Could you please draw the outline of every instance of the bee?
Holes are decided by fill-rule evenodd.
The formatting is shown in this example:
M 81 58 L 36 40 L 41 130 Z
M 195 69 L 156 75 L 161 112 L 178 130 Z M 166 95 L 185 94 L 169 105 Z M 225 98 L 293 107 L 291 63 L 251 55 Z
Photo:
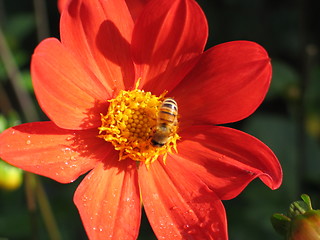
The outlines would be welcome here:
M 172 98 L 166 98 L 162 103 L 159 110 L 158 114 L 157 125 L 155 132 L 151 140 L 151 144 L 156 147 L 160 147 L 164 146 L 175 133 L 177 128 L 177 121 L 178 107 L 176 101 Z

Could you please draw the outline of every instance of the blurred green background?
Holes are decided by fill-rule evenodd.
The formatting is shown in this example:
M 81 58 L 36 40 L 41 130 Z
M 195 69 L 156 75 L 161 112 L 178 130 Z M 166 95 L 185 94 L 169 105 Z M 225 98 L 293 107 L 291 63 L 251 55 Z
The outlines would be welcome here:
M 273 81 L 269 92 L 263 104 L 251 117 L 230 126 L 252 134 L 267 144 L 277 155 L 282 165 L 284 173 L 284 182 L 279 190 L 272 191 L 258 180 L 253 181 L 236 199 L 224 202 L 227 211 L 230 240 L 270 240 L 283 239 L 273 231 L 269 218 L 275 212 L 285 213 L 290 203 L 298 199 L 302 192 L 310 195 L 315 208 L 320 208 L 320 61 L 319 57 L 320 29 L 319 5 L 315 1 L 301 0 L 198 0 L 207 15 L 210 31 L 207 47 L 233 40 L 249 40 L 257 42 L 266 48 L 272 60 L 273 68 Z M 45 120 L 45 116 L 38 107 L 33 94 L 29 69 L 31 54 L 40 40 L 50 36 L 59 37 L 59 15 L 55 0 L 0 0 L 0 25 L 1 29 L 0 42 L 0 132 L 6 128 L 26 121 Z M 46 202 L 32 206 L 32 197 L 26 198 L 26 181 L 33 183 L 33 177 L 24 176 L 22 186 L 10 191 L 10 185 L 14 189 L 14 182 L 0 184 L 0 240 L 50 239 L 46 226 L 46 221 L 42 218 L 41 211 L 46 210 Z M 43 187 L 34 187 L 41 193 L 43 189 L 47 196 L 61 234 L 62 239 L 87 239 L 78 214 L 72 200 L 73 194 L 81 179 L 71 184 L 63 185 L 39 176 Z M 146 217 L 143 216 L 139 239 L 155 239 Z M 10 170 L 0 162 L 0 178 L 19 179 L 22 173 Z M 24 104 L 19 104 L 19 98 Z

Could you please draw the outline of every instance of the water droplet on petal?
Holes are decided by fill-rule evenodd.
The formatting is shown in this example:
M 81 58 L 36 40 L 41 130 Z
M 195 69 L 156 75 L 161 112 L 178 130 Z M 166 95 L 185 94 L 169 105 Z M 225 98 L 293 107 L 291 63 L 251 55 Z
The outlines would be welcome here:
M 177 210 L 179 208 L 177 206 L 173 206 L 172 208 L 171 206 L 171 210 Z
M 26 143 L 28 145 L 32 144 L 31 143 L 31 140 L 27 140 Z
M 192 229 L 188 231 L 188 234 L 195 234 L 196 232 L 196 230 L 194 229 Z
M 211 226 L 210 226 L 213 232 L 219 232 L 220 230 L 218 224 L 219 223 L 212 223 Z

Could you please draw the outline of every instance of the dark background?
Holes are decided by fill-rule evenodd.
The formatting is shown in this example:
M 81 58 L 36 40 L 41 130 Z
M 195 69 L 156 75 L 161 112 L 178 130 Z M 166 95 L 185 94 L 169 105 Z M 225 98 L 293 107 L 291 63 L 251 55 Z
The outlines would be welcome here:
M 267 144 L 277 155 L 282 165 L 284 173 L 284 182 L 279 190 L 271 191 L 259 180 L 253 181 L 237 198 L 224 202 L 228 214 L 230 240 L 266 240 L 283 239 L 274 232 L 270 223 L 270 216 L 276 212 L 286 212 L 290 203 L 298 199 L 302 193 L 310 194 L 315 208 L 320 208 L 320 64 L 319 60 L 320 27 L 319 6 L 316 1 L 296 0 L 198 0 L 207 16 L 210 30 L 207 47 L 233 40 L 249 40 L 257 42 L 266 48 L 272 60 L 273 70 L 273 81 L 265 101 L 253 115 L 243 121 L 230 125 L 253 135 Z M 29 70 L 30 56 L 40 40 L 49 36 L 59 37 L 59 14 L 54 0 L 15 0 L 0 0 L 0 27 L 14 61 L 3 53 L 5 47 L 1 41 L 0 78 L 0 131 L 6 128 L 23 122 L 46 119 L 36 103 L 33 93 Z M 33 178 L 24 174 L 24 180 L 21 186 L 13 190 L 0 189 L 0 240 L 50 239 L 42 214 L 42 209 L 38 203 L 34 210 L 28 203 L 25 192 Z M 63 185 L 46 178 L 38 177 L 47 195 L 61 235 L 63 239 L 87 239 L 76 209 L 72 201 L 73 194 L 81 179 L 71 184 Z M 139 239 L 155 239 L 144 215 Z M 31 100 L 31 108 L 25 100 L 23 105 L 19 104 L 19 98 Z M 0 171 L 0 178 L 5 175 Z M 37 18 L 41 19 L 37 26 Z M 32 108 L 37 109 L 34 114 Z

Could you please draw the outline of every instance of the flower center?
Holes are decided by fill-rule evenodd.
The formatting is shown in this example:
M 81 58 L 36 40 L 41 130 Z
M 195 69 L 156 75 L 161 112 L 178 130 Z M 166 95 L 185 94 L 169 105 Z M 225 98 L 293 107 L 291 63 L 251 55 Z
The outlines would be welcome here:
M 159 123 L 158 117 L 160 108 L 164 99 L 165 93 L 158 97 L 150 93 L 152 92 L 145 92 L 136 88 L 131 91 L 125 91 L 121 90 L 117 97 L 109 101 L 110 103 L 107 115 L 101 114 L 101 118 L 102 124 L 99 128 L 99 137 L 113 144 L 114 148 L 119 151 L 119 160 L 129 158 L 135 161 L 144 162 L 147 166 L 161 156 L 163 161 L 165 162 L 168 152 L 172 153 L 172 147 L 176 152 L 176 141 L 180 138 L 177 132 L 177 125 Z M 164 136 L 165 141 L 160 144 L 154 144 L 154 139 L 155 134 L 159 135 L 159 129 L 166 129 L 160 133 L 166 136 Z

